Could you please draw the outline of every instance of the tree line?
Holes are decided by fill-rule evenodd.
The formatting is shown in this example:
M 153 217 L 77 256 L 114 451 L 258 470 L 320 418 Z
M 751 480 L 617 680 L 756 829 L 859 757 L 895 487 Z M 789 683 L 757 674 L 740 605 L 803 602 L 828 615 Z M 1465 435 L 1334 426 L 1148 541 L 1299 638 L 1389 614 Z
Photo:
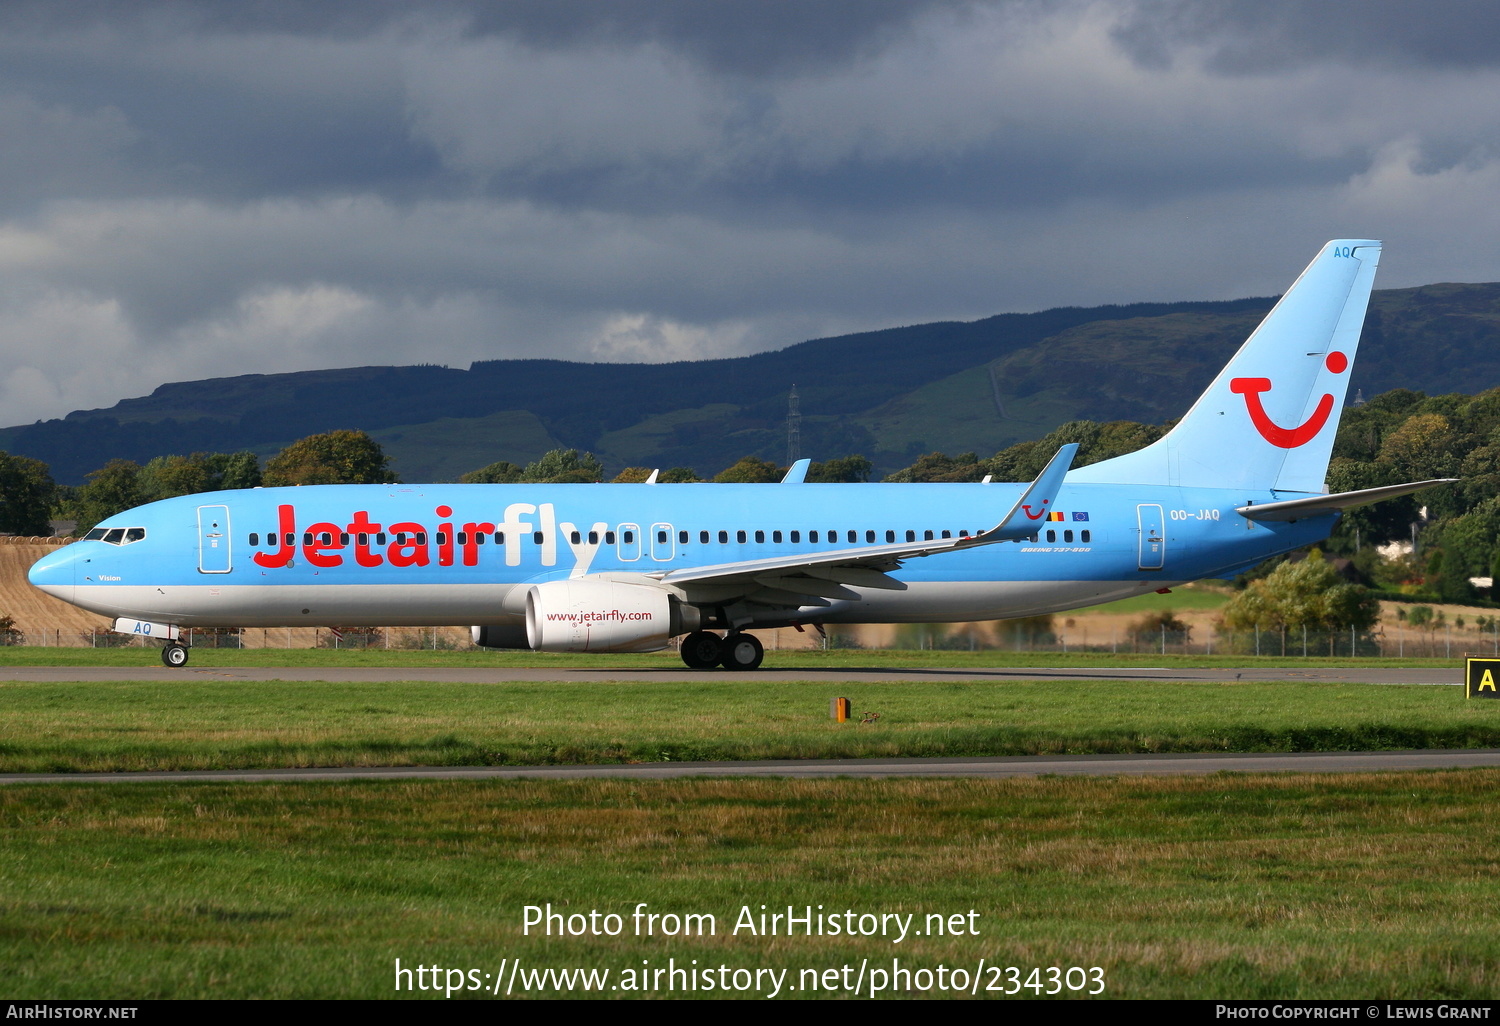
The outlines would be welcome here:
M 1462 602 L 1477 599 L 1470 577 L 1500 577 L 1500 391 L 1500 387 L 1477 394 L 1430 396 L 1399 388 L 1344 410 L 1327 478 L 1330 491 L 1344 491 L 1436 477 L 1461 477 L 1460 483 L 1348 511 L 1325 548 L 1330 556 L 1347 558 L 1378 589 L 1423 600 Z M 57 486 L 42 461 L 0 452 L 0 534 L 48 535 L 50 519 L 76 520 L 79 534 L 113 514 L 153 500 L 220 489 L 327 483 L 392 483 L 398 480 L 379 444 L 362 431 L 338 430 L 301 438 L 262 463 L 252 451 L 159 456 L 143 464 L 115 459 L 89 474 L 81 487 Z M 1161 437 L 1172 425 L 1078 420 L 1066 423 L 1041 438 L 1016 444 L 990 455 L 929 453 L 884 479 L 894 482 L 1026 481 L 1035 477 L 1061 444 L 1078 442 L 1077 467 L 1137 450 Z M 652 468 L 628 466 L 610 478 L 598 456 L 575 449 L 556 449 L 527 464 L 495 462 L 461 476 L 465 483 L 645 482 Z M 812 463 L 808 482 L 868 482 L 874 464 L 861 454 Z M 779 482 L 788 468 L 751 454 L 712 476 L 711 482 Z M 705 480 L 689 467 L 674 467 L 659 472 L 660 483 L 690 483 Z M 1239 583 L 1266 577 L 1283 559 L 1277 559 Z M 1325 579 L 1330 568 L 1304 568 L 1299 574 Z M 1415 542 L 1414 552 L 1394 553 L 1391 542 Z M 1318 619 L 1327 623 L 1340 617 L 1326 611 Z M 1333 605 L 1349 610 L 1347 595 Z
M 158 456 L 143 464 L 117 458 L 87 475 L 84 486 L 57 486 L 44 462 L 0 451 L 0 534 L 43 536 L 52 534 L 51 519 L 76 521 L 74 534 L 80 536 L 111 515 L 156 500 L 223 489 L 324 484 L 376 484 L 400 482 L 380 444 L 363 431 L 339 430 L 304 437 L 261 464 L 256 454 L 250 451 Z M 523 466 L 501 460 L 461 476 L 462 483 L 592 483 L 606 480 L 604 466 L 595 455 L 575 449 L 556 449 Z M 806 480 L 814 482 L 866 482 L 874 464 L 858 454 L 812 464 Z M 749 455 L 710 479 L 717 482 L 775 482 L 785 475 L 787 468 Z M 704 481 L 692 469 L 678 466 L 657 475 L 660 483 L 687 483 Z M 612 478 L 615 483 L 637 483 L 647 481 L 652 468 L 627 467 Z

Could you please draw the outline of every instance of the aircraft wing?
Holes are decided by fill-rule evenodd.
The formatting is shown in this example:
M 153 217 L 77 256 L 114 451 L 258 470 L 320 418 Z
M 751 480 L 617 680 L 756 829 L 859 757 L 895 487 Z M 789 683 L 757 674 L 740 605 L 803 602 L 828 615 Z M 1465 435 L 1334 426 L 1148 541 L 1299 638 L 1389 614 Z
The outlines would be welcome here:
M 1460 479 L 1432 479 L 1422 481 L 1326 495 L 1315 495 L 1301 498 L 1237 507 L 1236 512 L 1250 520 L 1287 522 L 1334 513 L 1349 508 L 1397 497 L 1435 486 L 1455 482 Z
M 1079 446 L 1072 442 L 1061 447 L 1038 477 L 1021 494 L 1005 517 L 994 527 L 977 535 L 926 541 L 893 543 L 836 550 L 829 550 L 689 568 L 649 575 L 671 585 L 747 583 L 778 587 L 792 583 L 785 579 L 800 575 L 809 579 L 797 585 L 799 594 L 817 594 L 825 597 L 852 598 L 855 594 L 839 587 L 846 584 L 903 591 L 904 585 L 884 572 L 900 567 L 901 561 L 1032 536 L 1052 505 Z M 807 591 L 809 585 L 822 590 Z

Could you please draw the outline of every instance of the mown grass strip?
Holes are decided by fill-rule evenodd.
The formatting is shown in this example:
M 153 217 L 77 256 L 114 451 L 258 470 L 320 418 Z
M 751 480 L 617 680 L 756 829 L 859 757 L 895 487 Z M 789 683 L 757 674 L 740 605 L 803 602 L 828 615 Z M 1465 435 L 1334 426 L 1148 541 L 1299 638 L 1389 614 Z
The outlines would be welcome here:
M 1492 811 L 1500 770 L 1458 772 L 1141 779 L 392 782 L 262 785 L 38 786 L 0 789 L 0 984 L 9 998 L 292 997 L 434 997 L 395 992 L 394 962 L 493 971 L 517 956 L 533 967 L 622 969 L 698 958 L 700 965 L 818 970 L 901 959 L 906 966 L 1102 966 L 1110 997 L 1495 998 L 1500 992 L 1499 876 L 1493 871 L 1500 826 Z M 757 907 L 977 915 L 979 936 L 765 938 L 731 931 L 740 907 Z M 717 917 L 713 937 L 523 937 L 522 906 L 549 902 L 567 912 L 698 912 Z
M 1500 703 L 1465 701 L 1460 688 L 1291 682 L 1226 684 L 1135 681 L 1020 681 L 999 683 L 699 682 L 644 683 L 248 682 L 193 678 L 167 683 L 0 683 L 0 771 L 16 772 L 392 765 L 515 765 L 717 760 L 1222 751 L 1324 751 L 1414 748 L 1500 747 Z M 830 697 L 852 697 L 856 721 L 837 725 L 827 716 Z
M 766 652 L 765 669 L 844 669 L 1038 667 L 1101 667 L 1270 668 L 1417 667 L 1461 671 L 1463 645 L 1454 644 L 1454 658 L 1360 658 L 1313 656 L 1194 655 L 1142 653 L 918 650 L 885 649 L 773 650 Z M 190 655 L 192 668 L 274 667 L 368 667 L 419 668 L 438 667 L 527 668 L 617 668 L 624 672 L 658 669 L 684 669 L 680 658 L 673 652 L 646 654 L 582 654 L 472 650 L 430 651 L 367 649 L 216 649 L 195 647 Z M 159 649 L 142 647 L 99 648 L 0 647 L 0 666 L 160 666 Z

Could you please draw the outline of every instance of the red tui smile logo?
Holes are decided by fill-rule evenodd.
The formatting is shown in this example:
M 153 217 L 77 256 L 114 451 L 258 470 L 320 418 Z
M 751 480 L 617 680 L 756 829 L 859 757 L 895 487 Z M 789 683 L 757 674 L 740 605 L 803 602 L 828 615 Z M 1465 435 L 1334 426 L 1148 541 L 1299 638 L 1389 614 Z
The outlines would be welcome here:
M 1266 378 L 1235 378 L 1230 381 L 1230 392 L 1244 395 L 1247 409 L 1253 424 L 1262 437 L 1271 444 L 1284 449 L 1296 448 L 1313 439 L 1325 425 L 1333 409 L 1335 401 L 1333 395 L 1325 393 L 1307 421 L 1293 428 L 1284 428 L 1274 422 L 1264 409 L 1260 394 L 1272 389 L 1271 381 Z M 1340 352 L 1335 351 L 1328 354 L 1324 364 L 1329 371 L 1336 374 L 1344 372 L 1348 367 L 1348 359 Z

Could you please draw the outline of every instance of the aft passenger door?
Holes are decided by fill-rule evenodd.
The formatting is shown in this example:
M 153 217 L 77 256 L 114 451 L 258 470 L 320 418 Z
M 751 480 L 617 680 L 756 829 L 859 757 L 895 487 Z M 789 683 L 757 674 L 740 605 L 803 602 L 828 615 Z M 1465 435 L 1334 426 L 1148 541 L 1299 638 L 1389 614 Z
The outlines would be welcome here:
M 1163 507 L 1158 504 L 1139 504 L 1137 508 L 1139 532 L 1138 565 L 1139 570 L 1160 570 L 1164 568 L 1165 543 Z
M 198 507 L 199 561 L 198 569 L 202 573 L 228 573 L 232 569 L 230 545 L 229 509 L 224 505 L 208 505 Z

